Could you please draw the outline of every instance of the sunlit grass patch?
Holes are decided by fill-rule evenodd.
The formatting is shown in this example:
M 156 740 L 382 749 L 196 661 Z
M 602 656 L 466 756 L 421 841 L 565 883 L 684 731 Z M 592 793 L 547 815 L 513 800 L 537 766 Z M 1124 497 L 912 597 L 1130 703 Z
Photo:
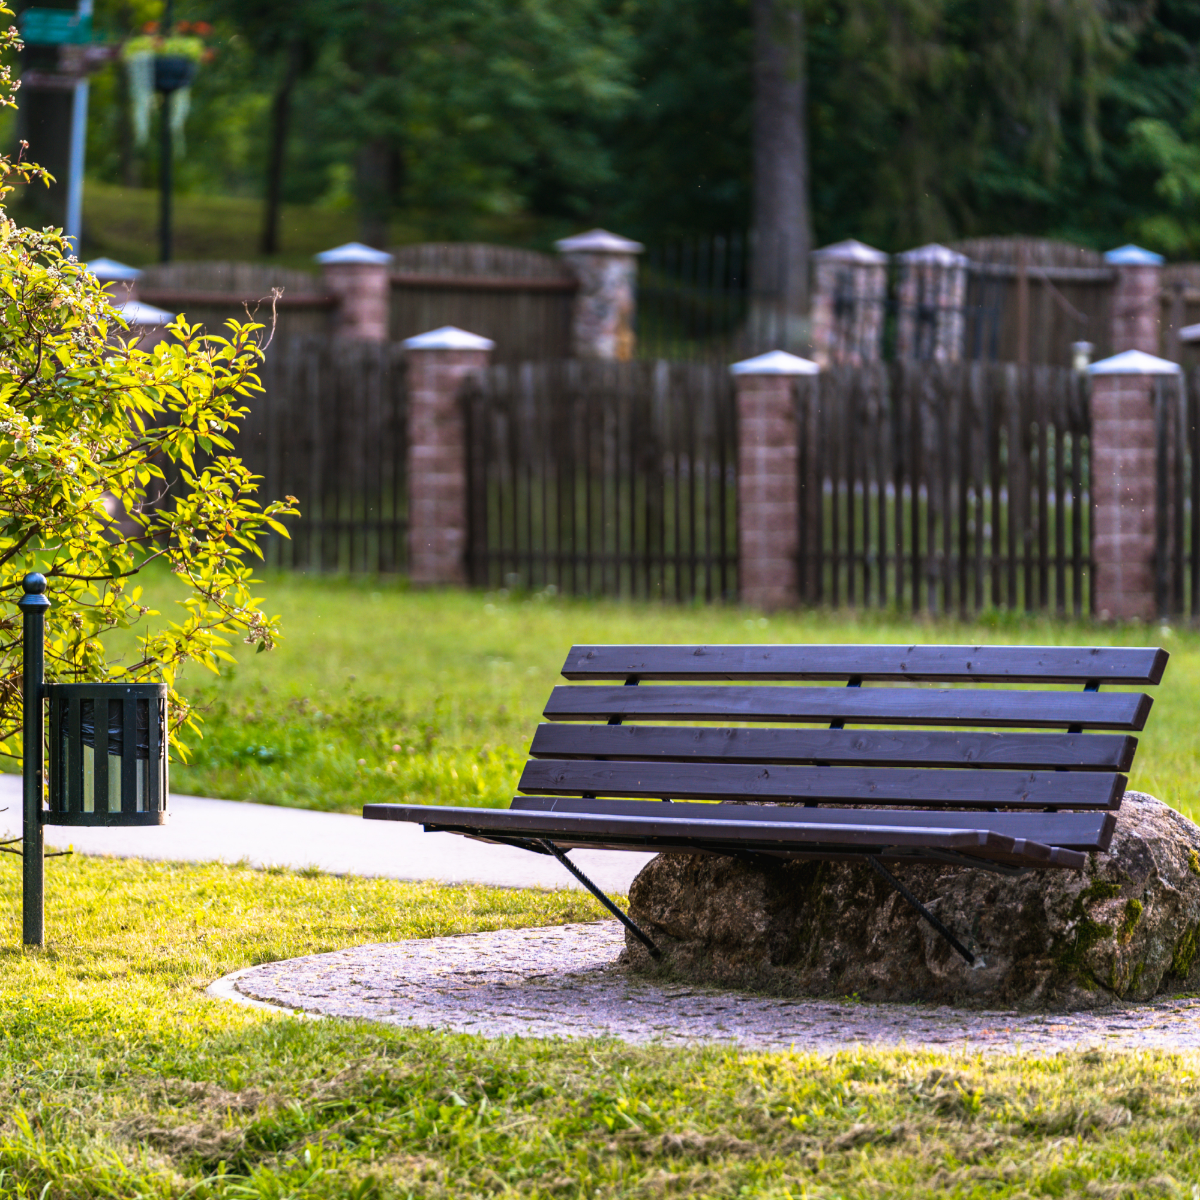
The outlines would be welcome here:
M 874 1198 L 933 1194 L 955 1197 L 1189 1196 L 1200 1175 L 1200 1061 L 1194 1055 L 1066 1053 L 1041 1059 L 858 1049 L 832 1055 L 741 1053 L 727 1047 L 634 1047 L 610 1040 L 487 1039 L 334 1020 L 311 1022 L 211 999 L 202 991 L 212 979 L 245 965 L 374 941 L 596 918 L 601 911 L 585 894 L 406 884 L 296 872 L 71 857 L 49 864 L 46 950 L 19 950 L 17 863 L 0 862 L 0 903 L 7 931 L 0 959 L 0 1197 L 257 1197 L 582 1197 L 586 1200 L 656 1196 Z

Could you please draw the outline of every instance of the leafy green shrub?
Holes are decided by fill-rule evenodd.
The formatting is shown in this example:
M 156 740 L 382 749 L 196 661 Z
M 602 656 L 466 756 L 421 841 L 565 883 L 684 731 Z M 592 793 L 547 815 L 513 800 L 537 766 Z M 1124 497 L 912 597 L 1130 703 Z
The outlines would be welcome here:
M 98 282 L 77 262 L 60 230 L 21 228 L 1 207 L 16 180 L 28 182 L 48 177 L 36 167 L 0 158 L 0 512 L 0 599 L 19 600 L 22 575 L 35 568 L 48 576 L 47 673 L 50 680 L 165 680 L 171 689 L 173 735 L 194 718 L 174 685 L 182 664 L 194 660 L 216 670 L 234 636 L 267 650 L 278 637 L 278 623 L 264 614 L 251 589 L 256 539 L 269 528 L 284 532 L 277 518 L 297 512 L 291 501 L 260 505 L 254 497 L 258 480 L 232 452 L 232 439 L 259 385 L 262 325 L 229 323 L 228 337 L 211 336 L 181 320 L 171 327 L 172 338 L 142 350 Z M 0 749 L 13 752 L 20 721 L 20 617 L 12 607 L 0 620 Z M 149 629 L 144 618 L 155 616 L 135 581 L 140 571 L 160 559 L 188 586 L 180 618 Z M 135 629 L 137 653 L 117 659 L 108 634 Z M 12 79 L 0 70 L 0 104 L 12 105 Z M 14 47 L 16 33 L 0 33 L 0 49 Z

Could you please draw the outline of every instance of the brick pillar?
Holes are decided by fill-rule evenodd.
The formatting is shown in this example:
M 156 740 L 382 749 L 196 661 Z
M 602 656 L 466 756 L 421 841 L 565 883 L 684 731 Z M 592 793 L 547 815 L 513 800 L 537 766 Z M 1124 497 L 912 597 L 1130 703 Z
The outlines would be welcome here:
M 939 244 L 930 244 L 898 255 L 901 266 L 897 336 L 897 356 L 902 359 L 945 361 L 960 361 L 964 350 L 966 289 L 968 258 Z
M 555 245 L 578 282 L 572 317 L 572 343 L 574 356 L 582 359 L 628 361 L 633 358 L 635 341 L 634 322 L 636 307 L 637 256 L 645 249 L 641 244 L 597 228 L 587 233 L 557 241 Z
M 390 273 L 391 255 L 360 243 L 349 243 L 314 256 L 321 265 L 323 281 L 328 291 L 338 300 L 333 329 L 336 337 L 373 341 L 387 341 L 390 335 Z
M 458 394 L 464 377 L 487 366 L 493 341 L 449 326 L 406 340 L 408 408 L 409 577 L 414 585 L 461 585 L 466 583 L 467 490 L 465 428 Z
M 1181 373 L 1178 365 L 1134 349 L 1092 364 L 1091 498 L 1093 507 L 1094 609 L 1101 618 L 1150 620 L 1157 616 L 1155 579 L 1156 497 L 1156 431 L 1154 397 L 1156 380 Z
M 833 365 L 857 365 L 881 358 L 883 321 L 887 297 L 887 254 L 851 239 L 815 251 L 812 255 L 814 270 L 811 317 L 814 360 L 823 368 Z
M 737 397 L 738 460 L 739 583 L 741 602 L 754 608 L 773 609 L 793 605 L 798 601 L 798 436 L 792 380 L 799 375 L 819 374 L 820 368 L 816 363 L 778 350 L 732 365 Z
M 1117 277 L 1113 297 L 1111 325 L 1112 349 L 1117 353 L 1129 350 L 1138 350 L 1151 355 L 1161 354 L 1161 316 L 1162 256 L 1133 245 L 1127 245 L 1105 253 L 1105 261 L 1116 268 Z

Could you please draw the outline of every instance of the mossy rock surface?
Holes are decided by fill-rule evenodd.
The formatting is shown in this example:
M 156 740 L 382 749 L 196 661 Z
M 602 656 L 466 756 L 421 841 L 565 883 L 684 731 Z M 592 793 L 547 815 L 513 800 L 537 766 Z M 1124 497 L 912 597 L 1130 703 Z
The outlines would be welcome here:
M 896 864 L 892 870 L 978 957 L 971 967 L 867 864 L 747 861 L 721 857 L 659 855 L 640 872 L 630 891 L 631 914 L 666 952 L 660 968 L 628 934 L 626 960 L 635 971 L 664 971 L 700 982 L 804 996 L 856 995 L 869 1000 L 1079 1010 L 1200 989 L 1200 827 L 1147 794 L 1127 792 L 1109 852 L 1090 855 L 1085 871 L 1044 870 L 1013 878 L 969 868 Z

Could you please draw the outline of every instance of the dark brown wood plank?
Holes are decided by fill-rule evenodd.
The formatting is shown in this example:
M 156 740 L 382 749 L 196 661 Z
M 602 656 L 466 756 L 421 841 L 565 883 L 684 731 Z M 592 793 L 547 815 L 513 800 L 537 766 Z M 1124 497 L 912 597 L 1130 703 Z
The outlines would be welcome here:
M 543 723 L 537 727 L 530 749 L 531 757 L 652 761 L 666 759 L 693 762 L 752 762 L 1028 769 L 1039 768 L 1129 772 L 1138 743 L 1132 735 L 1011 732 L 978 732 L 746 728 L 728 729 L 699 726 L 618 726 Z
M 692 686 L 559 686 L 554 689 L 543 713 L 549 720 L 606 720 L 615 716 L 628 720 L 730 720 L 738 722 L 783 722 L 924 725 L 1035 728 L 1071 727 L 1136 731 L 1143 728 L 1152 703 L 1149 696 L 1140 693 L 1044 692 L 969 689 Z
M 887 645 L 573 645 L 561 671 L 571 681 L 636 678 L 640 680 L 845 680 L 855 675 L 868 681 L 979 682 L 1154 685 L 1160 682 L 1169 656 L 1162 648 L 1091 647 Z
M 1117 818 L 1112 811 L 1063 812 L 999 812 L 983 815 L 977 812 L 903 810 L 893 812 L 884 810 L 726 803 L 714 805 L 673 801 L 667 814 L 674 820 L 717 816 L 744 821 L 829 822 L 883 826 L 924 824 L 952 828 L 976 828 L 981 822 L 995 832 L 1016 838 L 1025 838 L 1048 845 L 1086 851 L 1109 849 Z M 649 816 L 663 818 L 662 801 L 545 796 L 517 796 L 512 799 L 511 810 Z
M 1113 809 L 1119 807 L 1127 781 L 1123 775 L 1103 773 L 1000 771 L 874 767 L 836 767 L 723 763 L 615 762 L 584 760 L 534 759 L 527 763 L 517 786 L 520 792 L 546 794 L 645 797 L 699 800 L 740 799 L 788 803 L 808 801 L 877 804 L 1006 807 L 1022 808 Z
M 643 837 L 679 837 L 685 834 L 699 841 L 712 837 L 726 843 L 794 844 L 820 842 L 870 853 L 875 846 L 935 848 L 978 854 L 990 852 L 1012 855 L 1018 840 L 980 828 L 931 827 L 840 823 L 749 822 L 727 819 L 702 819 L 679 821 L 667 817 L 574 814 L 426 806 L 371 804 L 364 806 L 364 819 L 411 821 L 437 828 L 507 832 L 516 836 L 545 837 L 565 828 L 602 834 L 628 832 Z M 1050 848 L 1024 839 L 1027 852 L 1048 861 Z

